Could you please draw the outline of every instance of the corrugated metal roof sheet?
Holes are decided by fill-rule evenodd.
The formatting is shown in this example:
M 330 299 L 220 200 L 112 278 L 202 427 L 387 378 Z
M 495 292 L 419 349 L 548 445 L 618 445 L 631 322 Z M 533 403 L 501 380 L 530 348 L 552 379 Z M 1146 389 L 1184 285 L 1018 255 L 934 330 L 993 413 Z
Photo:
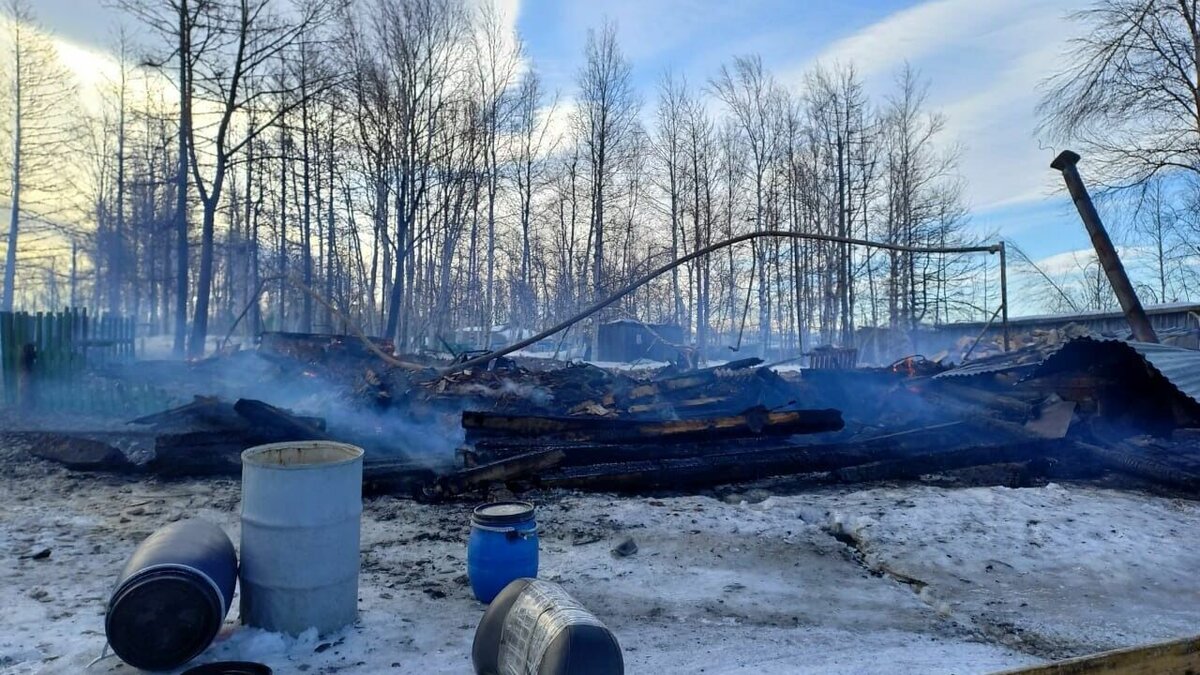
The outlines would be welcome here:
M 1119 349 L 1141 358 L 1145 365 L 1161 376 L 1183 395 L 1195 402 L 1200 404 L 1200 351 L 1166 345 L 1118 340 L 1110 338 L 1081 337 L 1070 341 L 1045 359 L 1041 365 L 1050 366 L 1055 358 L 1076 347 L 1071 346 L 1088 343 L 1110 345 L 1114 349 Z
M 934 379 L 965 377 L 1031 369 L 1041 364 L 1052 353 L 1058 349 L 1038 346 L 1022 348 L 1008 353 L 995 355 L 967 362 L 962 365 L 935 375 Z
M 1200 403 L 1200 351 L 1167 345 L 1137 342 L 1096 336 L 1085 336 L 1076 338 L 1054 348 L 1029 347 L 1009 353 L 980 359 L 936 375 L 934 379 L 965 377 L 1026 370 L 1032 373 L 1077 343 L 1090 343 L 1111 344 L 1116 349 L 1124 349 L 1140 357 L 1145 364 L 1164 378 L 1182 394 L 1196 403 Z

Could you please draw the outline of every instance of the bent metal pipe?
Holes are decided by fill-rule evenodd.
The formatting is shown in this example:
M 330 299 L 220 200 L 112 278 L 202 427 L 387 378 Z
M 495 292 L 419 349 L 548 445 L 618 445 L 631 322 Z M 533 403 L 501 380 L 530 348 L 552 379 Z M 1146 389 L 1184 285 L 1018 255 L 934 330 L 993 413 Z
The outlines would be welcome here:
M 763 238 L 797 239 L 841 243 L 871 247 L 900 252 L 936 254 L 957 253 L 976 253 L 1001 254 L 1002 267 L 1005 262 L 1004 243 L 976 246 L 952 247 L 917 247 L 829 235 L 773 230 L 762 230 L 744 234 L 715 243 L 674 260 L 647 273 L 615 293 L 548 329 L 504 348 L 452 365 L 441 371 L 446 374 L 464 370 L 525 348 L 557 333 L 609 306 L 659 276 L 681 265 L 721 249 L 746 241 Z M 1006 277 L 1002 272 L 1002 297 L 1004 330 L 1007 337 L 1007 300 Z

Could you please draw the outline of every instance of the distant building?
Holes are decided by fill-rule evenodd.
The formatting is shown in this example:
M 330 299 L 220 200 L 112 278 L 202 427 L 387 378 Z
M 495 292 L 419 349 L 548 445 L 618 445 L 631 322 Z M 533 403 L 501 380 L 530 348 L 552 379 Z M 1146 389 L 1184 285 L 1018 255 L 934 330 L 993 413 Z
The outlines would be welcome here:
M 862 327 L 855 332 L 860 355 L 860 364 L 885 365 L 909 355 L 920 354 L 930 358 L 944 356 L 955 363 L 961 361 L 964 354 L 981 335 L 980 345 L 971 356 L 976 357 L 1002 344 L 1003 327 L 998 317 L 985 332 L 986 321 L 959 322 L 935 326 L 921 326 L 914 332 L 878 327 Z M 1014 317 L 1009 320 L 1010 339 L 1014 348 L 1028 343 L 1041 333 L 1073 327 L 1073 332 L 1127 338 L 1131 331 L 1123 313 L 1119 311 L 1094 311 L 1069 314 L 1054 314 Z M 1145 306 L 1146 313 L 1162 342 L 1190 348 L 1200 348 L 1200 303 L 1172 303 Z
M 617 362 L 635 362 L 641 360 L 672 362 L 679 358 L 680 347 L 683 342 L 683 331 L 680 326 L 669 324 L 649 324 L 629 319 L 623 319 L 599 325 L 598 350 L 595 360 Z
M 457 327 L 441 338 L 430 336 L 425 339 L 426 348 L 439 351 L 449 349 L 456 353 L 467 351 L 501 348 L 537 334 L 532 329 L 516 327 L 508 324 L 491 326 L 489 339 L 489 329 L 478 326 Z
M 1009 318 L 1010 339 L 1015 347 L 1027 343 L 1037 334 L 1072 327 L 1078 332 L 1124 338 L 1130 337 L 1131 329 L 1122 311 L 1092 311 L 1070 314 L 1039 315 Z M 1190 348 L 1200 348 L 1200 303 L 1171 303 L 1144 306 L 1151 323 L 1163 342 Z M 947 352 L 951 360 L 960 361 L 964 344 L 968 348 L 984 331 L 987 322 L 977 321 L 948 324 L 922 331 L 917 336 L 918 351 L 930 357 L 941 352 Z M 1003 339 L 1003 327 L 998 318 L 987 330 L 980 344 L 1001 344 Z

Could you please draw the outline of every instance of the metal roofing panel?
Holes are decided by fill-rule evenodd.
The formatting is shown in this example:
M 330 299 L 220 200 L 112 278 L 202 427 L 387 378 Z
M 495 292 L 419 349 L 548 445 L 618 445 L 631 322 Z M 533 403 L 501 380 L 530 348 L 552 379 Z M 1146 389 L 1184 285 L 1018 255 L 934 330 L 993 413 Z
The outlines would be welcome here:
M 1157 344 L 1134 342 L 1124 343 L 1135 350 L 1140 356 L 1183 394 L 1194 401 L 1200 403 L 1200 351 Z
M 1118 340 L 1113 338 L 1080 337 L 1068 342 L 1045 359 L 1040 365 L 1045 365 L 1072 345 L 1082 343 L 1094 343 L 1110 345 L 1115 349 L 1122 349 L 1137 355 L 1152 370 L 1158 373 L 1182 394 L 1196 403 L 1200 403 L 1200 351 L 1167 345 Z
M 935 375 L 933 379 L 942 379 L 958 377 L 965 377 L 997 373 L 1035 367 L 1043 362 L 1047 356 L 1057 350 L 1043 347 L 1027 347 L 1008 353 L 995 355 L 967 362 L 962 365 Z
M 1043 365 L 1071 344 L 1085 342 L 1112 344 L 1116 348 L 1123 347 L 1137 354 L 1150 367 L 1161 375 L 1184 395 L 1200 404 L 1200 351 L 1174 346 L 1129 341 L 1111 338 L 1084 336 L 1068 341 L 1052 349 L 1029 347 L 1007 354 L 984 358 L 938 374 L 933 379 L 973 376 L 998 373 Z

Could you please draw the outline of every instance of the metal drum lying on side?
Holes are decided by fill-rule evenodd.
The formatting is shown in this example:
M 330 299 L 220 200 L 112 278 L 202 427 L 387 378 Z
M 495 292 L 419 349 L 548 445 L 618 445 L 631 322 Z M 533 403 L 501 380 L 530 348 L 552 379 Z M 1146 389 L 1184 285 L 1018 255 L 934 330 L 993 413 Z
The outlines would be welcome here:
M 218 526 L 198 519 L 177 522 L 157 530 L 139 545 L 128 561 L 107 606 L 105 628 L 108 643 L 120 659 L 137 668 L 156 671 L 173 669 L 189 661 L 204 651 L 216 636 L 232 603 L 237 576 L 237 558 L 232 542 Z
M 351 445 L 324 441 L 273 443 L 248 449 L 242 455 L 241 619 L 245 625 L 296 635 L 313 626 L 323 635 L 354 622 L 357 615 L 363 449 Z
M 623 659 L 619 643 L 609 629 L 557 584 L 534 579 L 519 579 L 512 582 L 493 600 L 477 628 L 472 651 L 472 659 L 477 675 L 624 675 Z

